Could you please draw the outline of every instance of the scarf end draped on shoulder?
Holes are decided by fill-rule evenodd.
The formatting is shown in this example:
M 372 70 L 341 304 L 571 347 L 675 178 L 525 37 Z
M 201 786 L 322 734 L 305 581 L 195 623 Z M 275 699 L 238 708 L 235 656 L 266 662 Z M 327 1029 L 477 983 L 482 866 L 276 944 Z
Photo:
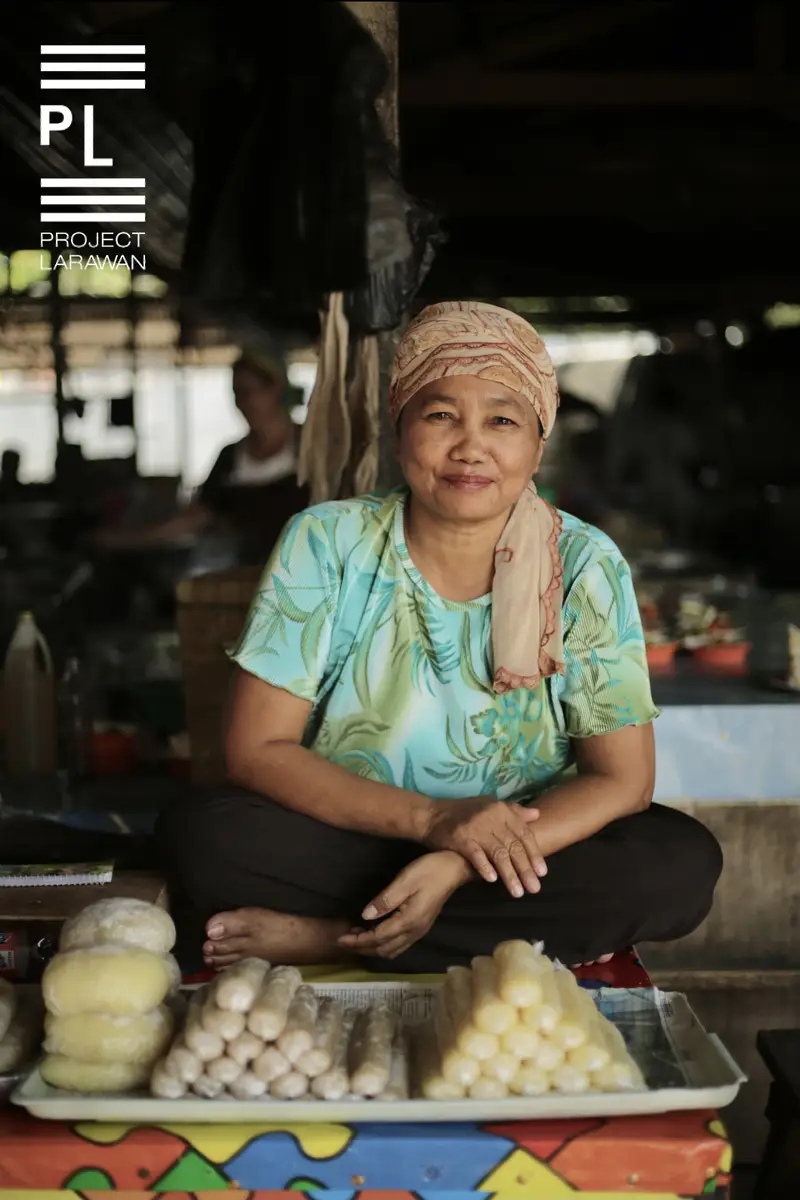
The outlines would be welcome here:
M 559 512 L 538 495 L 532 482 L 522 494 L 508 521 L 495 551 L 495 571 L 493 587 L 492 633 L 494 666 L 493 685 L 496 693 L 501 694 L 520 688 L 535 689 L 543 678 L 564 673 L 561 615 L 563 599 L 563 569 L 559 548 L 562 521 Z

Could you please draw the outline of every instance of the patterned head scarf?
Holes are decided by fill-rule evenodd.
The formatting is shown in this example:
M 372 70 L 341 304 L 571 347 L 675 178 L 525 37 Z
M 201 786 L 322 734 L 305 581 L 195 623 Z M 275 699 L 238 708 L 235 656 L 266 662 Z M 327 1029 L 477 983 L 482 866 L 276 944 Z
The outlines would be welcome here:
M 554 367 L 540 336 L 521 316 L 500 307 L 475 302 L 443 302 L 426 308 L 411 322 L 396 353 L 389 393 L 390 412 L 395 423 L 406 403 L 427 383 L 450 376 L 467 375 L 495 382 L 523 396 L 537 413 L 545 439 L 551 434 L 560 401 Z M 531 480 L 514 507 L 495 550 L 495 571 L 493 583 L 492 630 L 495 691 L 499 694 L 522 687 L 535 689 L 543 677 L 563 673 L 562 621 L 563 573 L 558 544 L 562 521 L 557 511 L 539 496 Z

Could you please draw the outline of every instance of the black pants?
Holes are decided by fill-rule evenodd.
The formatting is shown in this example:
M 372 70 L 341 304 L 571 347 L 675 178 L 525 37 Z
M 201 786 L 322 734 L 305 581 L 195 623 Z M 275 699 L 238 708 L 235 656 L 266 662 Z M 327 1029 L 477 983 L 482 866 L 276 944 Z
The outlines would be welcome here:
M 614 822 L 597 834 L 550 857 L 541 892 L 514 900 L 501 883 L 476 882 L 463 886 L 449 899 L 429 934 L 389 966 L 386 960 L 364 960 L 373 969 L 439 973 L 449 964 L 466 964 L 475 954 L 488 954 L 501 939 L 543 940 L 546 953 L 568 963 L 587 961 L 641 941 L 667 941 L 690 934 L 708 914 L 722 866 L 721 850 L 713 835 L 697 820 L 655 803 L 646 811 Z M 362 908 L 411 860 L 425 851 L 418 845 L 340 830 L 285 808 L 257 794 L 233 788 L 212 794 L 194 793 L 164 809 L 158 831 L 185 970 L 200 966 L 204 924 L 214 913 L 241 907 L 259 907 L 314 918 L 347 918 L 360 925 Z

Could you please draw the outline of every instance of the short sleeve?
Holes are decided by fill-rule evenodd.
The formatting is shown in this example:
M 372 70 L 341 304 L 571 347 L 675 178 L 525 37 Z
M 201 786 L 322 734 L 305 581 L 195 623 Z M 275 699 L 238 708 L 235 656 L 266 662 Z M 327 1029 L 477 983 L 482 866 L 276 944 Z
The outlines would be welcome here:
M 583 738 L 601 735 L 626 726 L 647 724 L 659 716 L 652 697 L 643 630 L 629 566 L 619 553 L 606 552 L 590 562 L 575 581 L 566 599 L 563 624 L 565 659 L 565 674 L 561 683 L 559 699 L 564 712 L 566 732 L 570 737 Z
M 243 670 L 302 699 L 314 701 L 324 677 L 342 580 L 336 568 L 337 558 L 331 552 L 324 523 L 312 513 L 304 512 L 291 519 L 285 527 L 264 570 L 239 640 L 230 656 Z

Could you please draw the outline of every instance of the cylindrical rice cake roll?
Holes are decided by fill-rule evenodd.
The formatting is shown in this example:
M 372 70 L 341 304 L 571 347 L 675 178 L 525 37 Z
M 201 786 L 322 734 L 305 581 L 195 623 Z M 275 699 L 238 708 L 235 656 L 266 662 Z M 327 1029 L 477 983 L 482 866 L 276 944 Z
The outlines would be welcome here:
M 146 1013 L 162 1004 L 170 989 L 171 975 L 163 957 L 145 949 L 108 943 L 58 953 L 46 966 L 42 979 L 42 993 L 47 1011 L 59 1015 L 103 1013 L 122 1016 Z
M 48 1055 L 43 1059 L 39 1069 L 43 1080 L 52 1087 L 73 1092 L 92 1094 L 106 1094 L 125 1093 L 136 1090 L 149 1084 L 152 1066 L 148 1063 L 89 1063 L 57 1055 Z
M 59 950 L 64 951 L 110 943 L 144 949 L 159 955 L 167 955 L 176 944 L 176 929 L 171 916 L 165 909 L 135 898 L 107 898 L 91 904 L 64 922 L 59 939 Z
M 79 1013 L 58 1016 L 48 1012 L 45 1018 L 44 1052 L 89 1062 L 153 1063 L 165 1053 L 173 1033 L 173 1017 L 168 1007 L 163 1005 L 146 1013 L 124 1016 L 101 1013 Z

